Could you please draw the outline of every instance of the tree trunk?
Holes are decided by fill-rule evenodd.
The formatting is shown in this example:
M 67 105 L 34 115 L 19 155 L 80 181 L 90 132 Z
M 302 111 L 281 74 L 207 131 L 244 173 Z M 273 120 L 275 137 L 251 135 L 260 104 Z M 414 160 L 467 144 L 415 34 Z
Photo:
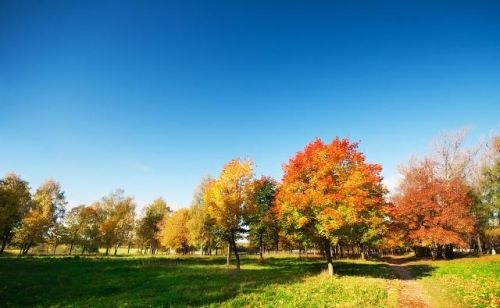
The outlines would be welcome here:
M 74 244 L 74 241 L 72 241 L 70 245 L 69 254 L 70 256 L 72 253 L 73 248 Z
M 236 264 L 236 269 L 239 270 L 240 270 L 240 260 L 236 245 L 235 238 L 234 234 L 232 234 L 232 241 L 233 251 L 236 258 L 237 263 Z
M 259 263 L 263 263 L 264 262 L 263 255 L 263 236 L 264 235 L 260 234 L 259 239 Z
M 109 252 L 110 247 L 106 247 L 106 251 L 105 254 L 106 256 L 110 253 Z
M 26 244 L 23 248 L 22 254 L 24 255 L 28 255 L 27 254 L 32 245 L 34 241 L 32 239 L 30 242 Z
M 444 259 L 444 253 L 443 246 L 441 245 L 437 245 L 437 249 L 436 256 L 437 259 L 442 258 Z
M 328 274 L 331 276 L 335 275 L 334 274 L 333 261 L 330 248 L 331 246 L 329 241 L 327 240 L 329 239 L 323 239 L 324 251 L 327 261 L 328 270 Z
M 57 254 L 56 253 L 56 250 L 58 245 L 57 242 L 54 244 L 53 255 Z
M 364 260 L 366 260 L 366 255 L 365 248 L 364 244 L 360 244 L 359 246 L 361 259 Z
M 452 259 L 454 256 L 453 249 L 453 245 L 451 244 L 447 244 L 446 246 L 445 244 L 444 251 L 444 255 L 446 259 Z
M 476 234 L 476 238 L 478 254 L 479 257 L 483 256 L 482 246 L 481 237 L 480 239 L 480 234 L 478 233 Z
M 436 246 L 434 245 L 432 245 L 430 249 L 431 255 L 432 260 L 435 260 L 436 258 Z
M 7 240 L 6 238 L 2 238 L 2 244 L 0 250 L 0 254 L 3 254 L 4 252 L 4 250 L 6 246 Z
M 232 252 L 231 245 L 231 240 L 228 241 L 227 254 L 227 266 L 230 266 L 231 256 Z

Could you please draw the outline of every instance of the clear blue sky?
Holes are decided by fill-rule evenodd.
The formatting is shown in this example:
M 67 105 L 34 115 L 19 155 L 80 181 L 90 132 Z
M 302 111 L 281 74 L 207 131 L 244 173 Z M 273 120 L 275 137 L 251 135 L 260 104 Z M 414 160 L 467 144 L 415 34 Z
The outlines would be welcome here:
M 203 174 L 217 175 L 224 163 L 235 157 L 251 157 L 256 163 L 256 173 L 281 177 L 281 164 L 316 136 L 328 141 L 337 136 L 358 140 L 369 161 L 382 163 L 385 177 L 391 178 L 396 172 L 396 167 L 412 154 L 425 152 L 430 139 L 443 130 L 470 126 L 472 142 L 500 127 L 500 6 L 497 1 L 448 1 L 373 1 L 305 2 L 298 4 L 288 1 L 110 1 L 0 1 L 0 173 L 14 170 L 36 187 L 49 176 L 61 182 L 71 205 L 94 201 L 116 188 L 122 188 L 142 205 L 161 195 L 175 208 L 189 205 L 193 191 Z

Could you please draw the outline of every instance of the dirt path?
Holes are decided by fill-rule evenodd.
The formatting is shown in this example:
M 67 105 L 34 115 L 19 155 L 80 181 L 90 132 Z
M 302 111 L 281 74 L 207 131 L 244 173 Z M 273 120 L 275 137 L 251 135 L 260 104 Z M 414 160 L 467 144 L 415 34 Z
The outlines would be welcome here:
M 401 259 L 391 258 L 388 263 L 398 276 L 401 281 L 400 282 L 398 306 L 404 308 L 408 307 L 415 308 L 428 308 L 432 307 L 429 301 L 425 291 L 421 285 L 416 282 L 414 277 L 409 269 L 403 264 Z

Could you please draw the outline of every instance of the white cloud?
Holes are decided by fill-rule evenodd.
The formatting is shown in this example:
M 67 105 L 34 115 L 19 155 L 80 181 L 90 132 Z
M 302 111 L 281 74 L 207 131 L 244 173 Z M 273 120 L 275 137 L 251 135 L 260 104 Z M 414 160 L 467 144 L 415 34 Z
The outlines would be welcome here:
M 393 174 L 383 179 L 383 183 L 388 190 L 391 195 L 395 193 L 402 179 L 402 176 L 399 174 Z

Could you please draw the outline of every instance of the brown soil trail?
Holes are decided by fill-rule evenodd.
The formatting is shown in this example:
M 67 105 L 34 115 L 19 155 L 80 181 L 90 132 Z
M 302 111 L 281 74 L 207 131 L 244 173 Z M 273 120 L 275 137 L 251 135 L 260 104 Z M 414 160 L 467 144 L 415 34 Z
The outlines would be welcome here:
M 399 307 L 404 308 L 408 307 L 415 308 L 431 308 L 432 306 L 429 301 L 428 297 L 425 291 L 421 285 L 416 282 L 415 278 L 412 273 L 403 263 L 403 258 L 393 257 L 388 260 L 388 262 L 391 267 L 395 272 L 401 281 L 400 282 L 398 305 Z

